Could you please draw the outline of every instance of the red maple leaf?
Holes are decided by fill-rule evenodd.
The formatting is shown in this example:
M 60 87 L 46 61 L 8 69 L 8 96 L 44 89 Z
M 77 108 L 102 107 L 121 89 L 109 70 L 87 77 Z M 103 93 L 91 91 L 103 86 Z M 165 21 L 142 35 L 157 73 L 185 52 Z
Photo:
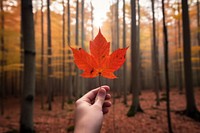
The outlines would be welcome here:
M 104 76 L 102 77 L 113 79 L 117 77 L 112 73 L 117 70 L 122 66 L 125 61 L 126 49 L 127 51 L 128 47 L 126 48 L 118 49 L 111 54 L 109 56 L 110 46 L 110 42 L 107 42 L 104 36 L 102 35 L 100 29 L 98 34 L 93 41 L 90 41 L 90 54 L 86 52 L 81 48 L 77 49 L 71 47 L 74 57 L 74 61 L 78 68 L 84 71 L 81 75 L 83 77 L 89 78 L 93 78 L 97 76 Z

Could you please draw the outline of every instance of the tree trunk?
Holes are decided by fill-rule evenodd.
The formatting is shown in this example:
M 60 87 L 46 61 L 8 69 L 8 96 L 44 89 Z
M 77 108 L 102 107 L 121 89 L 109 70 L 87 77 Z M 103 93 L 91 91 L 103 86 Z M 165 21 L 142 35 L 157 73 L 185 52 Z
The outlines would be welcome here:
M 176 82 L 175 86 L 179 89 L 179 94 L 181 94 L 182 93 L 180 89 L 180 79 L 179 75 L 180 77 L 179 64 L 179 53 L 181 52 L 178 52 L 179 46 L 179 42 L 178 37 L 179 39 L 178 34 L 178 30 L 177 26 L 178 28 L 177 21 L 179 20 L 176 20 L 176 23 L 174 25 L 174 35 L 175 49 L 176 53 L 175 51 L 175 57 L 176 63 L 174 63 L 175 73 Z
M 41 0 L 41 73 L 40 71 L 41 75 L 41 89 L 40 87 L 41 91 L 41 109 L 44 109 L 44 86 L 45 88 L 44 83 L 44 19 L 43 15 L 44 17 L 43 8 L 43 0 Z
M 197 25 L 198 29 L 200 28 L 200 7 L 199 0 L 197 0 L 197 4 L 196 2 L 197 8 Z M 198 30 L 197 37 L 198 42 L 198 46 L 200 46 L 200 31 Z
M 135 115 L 137 111 L 141 111 L 140 105 L 139 102 L 139 89 L 138 85 L 139 79 L 138 81 L 139 69 L 138 71 L 139 65 L 138 61 L 139 62 L 138 58 L 139 52 L 139 46 L 138 46 L 136 41 L 137 39 L 136 19 L 136 0 L 131 0 L 131 64 L 131 80 L 132 96 L 133 94 L 132 100 L 132 104 L 130 108 L 128 114 L 127 112 L 127 116 L 133 116 Z
M 62 23 L 63 21 L 62 25 L 63 23 L 62 27 L 63 25 L 62 30 L 62 39 L 63 45 L 62 43 L 63 47 L 62 50 L 63 48 L 63 63 L 62 61 L 63 65 L 63 70 L 62 74 L 64 75 L 62 75 L 63 79 L 62 92 L 62 104 L 61 108 L 64 109 L 65 100 L 65 96 L 66 90 L 65 92 L 66 84 L 66 79 L 65 72 L 66 74 L 65 67 L 65 4 L 64 0 L 62 1 L 63 7 L 63 8 Z
M 110 44 L 111 48 L 110 48 L 113 52 L 115 50 L 116 44 L 116 39 L 115 38 L 116 34 L 116 30 L 115 26 L 116 28 L 115 23 L 115 7 L 113 2 L 112 0 L 111 13 L 111 19 L 110 17 L 111 21 L 111 24 L 110 22 L 111 26 L 110 29 L 111 27 L 110 31 L 111 29 L 111 38 L 112 42 L 111 40 L 111 46 Z M 113 89 L 113 101 L 115 101 L 115 97 L 114 97 L 116 90 L 117 89 Z M 114 80 L 112 80 L 111 83 L 111 87 L 114 88 L 115 88 L 114 85 Z M 114 106 L 114 103 L 113 104 Z
M 197 8 L 197 30 L 198 28 L 197 35 L 197 43 L 200 48 L 200 7 L 199 0 L 197 0 L 197 4 L 196 2 Z M 198 73 L 197 78 L 200 79 L 200 70 L 198 70 L 198 71 L 197 75 Z M 199 53 L 199 60 L 198 65 L 199 63 L 198 67 L 200 68 L 200 50 Z M 198 86 L 200 86 L 200 82 L 198 82 Z
M 127 104 L 127 89 L 126 86 L 127 88 L 126 83 L 126 79 L 127 81 L 126 76 L 126 61 L 123 66 L 123 83 L 124 97 L 124 101 L 123 101 L 126 106 Z M 126 27 L 125 12 L 125 0 L 123 0 L 123 46 L 125 49 L 126 45 Z
M 185 79 L 186 97 L 186 105 L 187 103 L 186 111 L 188 116 L 193 116 L 197 111 L 196 105 L 195 102 L 193 86 L 192 79 L 191 59 L 191 57 L 190 34 L 190 29 L 188 9 L 188 1 L 186 0 L 182 0 L 182 12 L 183 30 L 183 40 L 184 64 Z
M 49 88 L 48 93 L 48 110 L 52 110 L 52 102 L 51 104 L 52 100 L 52 83 L 53 81 L 51 75 L 52 77 L 52 70 L 51 66 L 52 62 L 51 57 L 52 59 L 52 53 L 51 44 L 52 46 L 51 41 L 51 22 L 50 7 L 50 0 L 47 0 L 47 34 L 48 50 L 47 52 L 48 56 L 48 64 L 47 62 L 48 66 L 48 90 Z
M 78 47 L 79 44 L 79 34 L 78 30 L 79 26 L 79 0 L 77 0 L 76 3 L 76 30 L 75 43 Z
M 159 42 L 160 36 L 159 32 L 160 34 L 159 28 L 160 30 L 160 25 L 158 22 L 156 28 L 157 26 L 157 29 L 156 34 L 157 32 L 156 37 L 156 45 L 157 43 L 156 47 L 157 45 L 156 49 L 157 55 L 156 53 L 157 57 L 157 62 L 158 68 L 157 72 L 158 78 L 158 90 L 161 91 L 162 89 L 162 83 L 161 79 L 162 81 L 161 76 L 161 72 L 160 74 L 161 71 L 159 63 L 160 59 L 159 61 Z
M 116 44 L 116 48 L 119 48 L 119 0 L 117 0 L 116 7 L 116 18 L 115 16 L 116 22 L 116 40 L 117 40 Z
M 22 30 L 24 43 L 24 54 L 25 52 L 24 61 L 24 80 L 21 104 L 20 126 L 20 132 L 24 133 L 26 132 L 30 132 L 28 133 L 34 132 L 33 119 L 34 100 L 35 92 L 35 49 L 34 30 L 34 24 L 32 8 L 32 1 L 30 0 L 22 0 L 22 7 L 21 5 L 22 10 L 21 14 L 22 16 L 22 20 L 21 20 L 23 24 L 22 26 Z
M 158 72 L 159 72 L 158 67 L 158 50 L 156 42 L 156 34 L 155 19 L 154 4 L 154 0 L 152 0 L 152 7 L 153 23 L 152 22 L 153 26 L 152 24 L 153 32 L 153 40 L 152 55 L 152 60 L 153 74 L 154 84 L 156 96 L 156 105 L 160 105 L 159 98 L 159 85 L 158 81 L 159 83 Z
M 68 22 L 67 21 L 68 26 L 67 24 L 68 28 L 67 27 L 68 30 L 67 38 L 68 44 L 69 46 L 71 42 L 70 37 L 70 33 L 71 35 L 70 30 L 70 0 L 68 0 L 68 3 L 67 8 L 68 6 L 67 10 L 67 14 Z
M 182 74 L 183 76 L 182 71 L 182 63 L 180 60 L 178 64 L 179 73 L 178 78 L 179 76 L 179 92 L 181 95 L 183 91 L 183 87 Z M 178 23 L 177 21 L 178 27 L 178 48 L 181 49 L 181 29 L 180 18 L 178 18 Z M 180 3 L 178 3 L 178 15 L 180 15 Z M 182 57 L 182 55 L 180 51 L 178 54 L 178 59 L 181 59 Z
M 75 43 L 78 48 L 79 44 L 79 0 L 77 0 L 76 5 L 76 32 L 75 39 Z M 76 76 L 75 79 L 76 79 L 74 83 L 75 83 L 75 86 L 76 98 L 80 97 L 79 96 L 80 82 L 79 74 L 79 70 L 78 67 L 75 67 Z
M 174 45 L 176 53 L 175 51 L 175 57 L 174 57 L 176 62 L 174 63 L 172 64 L 174 64 L 175 72 L 175 79 L 176 77 L 175 81 L 176 79 L 175 87 L 179 88 L 179 75 L 178 77 L 179 73 L 179 72 L 177 68 L 178 68 L 177 62 L 178 64 L 177 60 L 178 62 L 178 56 L 179 52 L 178 51 L 178 47 L 177 34 L 178 34 L 177 31 L 177 27 L 176 22 L 173 26 L 174 32 Z
M 84 40 L 85 42 L 85 38 L 84 31 L 85 33 L 84 26 L 84 0 L 82 0 L 81 5 L 82 5 L 81 8 L 81 21 L 82 19 L 81 24 L 81 46 L 84 50 L 85 49 Z M 85 92 L 85 84 L 84 80 L 85 82 L 84 78 L 80 78 L 81 85 L 80 83 L 81 94 L 82 96 Z
M 170 96 L 169 81 L 168 65 L 168 37 L 167 28 L 165 22 L 165 11 L 164 0 L 162 0 L 162 6 L 163 22 L 163 32 L 164 36 L 163 34 L 164 38 L 164 54 L 165 68 L 165 72 L 166 88 L 166 96 L 167 100 L 166 104 L 167 112 L 168 128 L 169 132 L 170 133 L 174 132 L 172 130 L 171 123 L 170 108 Z
M 72 100 L 72 64 L 70 61 L 69 66 L 69 91 L 68 102 L 71 102 Z M 68 17 L 68 22 L 67 23 L 68 25 L 67 28 L 68 26 L 67 30 L 68 28 L 67 41 L 69 47 L 71 45 L 70 34 L 71 36 L 70 23 L 70 0 L 68 0 L 68 8 L 67 12 L 68 10 L 67 17 L 68 15 L 67 19 Z M 70 49 L 68 52 L 68 55 L 72 54 L 71 53 Z M 69 60 L 71 60 L 71 58 L 69 55 Z
M 81 21 L 82 19 L 81 24 L 81 45 L 83 49 L 85 49 L 84 46 L 84 39 L 85 41 L 84 32 L 84 0 L 82 0 L 81 5 L 82 3 L 81 10 Z
M 0 82 L 1 82 L 0 86 L 1 88 L 0 95 L 0 101 L 1 115 L 5 114 L 4 113 L 4 99 L 5 83 L 5 77 L 4 72 L 5 74 L 4 70 L 5 62 L 5 54 L 4 39 L 4 22 L 5 24 L 4 19 L 4 13 L 3 4 L 3 0 L 1 0 L 0 4 L 1 14 L 1 46 L 0 44 L 1 48 L 1 58 L 2 56 L 1 63 L 1 71 L 0 75 L 1 73 L 0 79 L 1 77 Z
M 22 27 L 23 25 L 21 20 L 20 22 L 20 63 L 21 67 L 20 74 L 20 91 L 19 89 L 20 93 L 20 96 L 22 94 L 23 86 L 24 70 L 23 72 L 24 65 L 23 67 L 24 61 L 24 45 L 23 38 Z M 22 15 L 20 16 L 21 18 L 20 19 L 22 20 Z M 22 9 L 21 7 L 21 11 L 22 13 Z M 18 0 L 20 1 L 22 0 Z
M 141 94 L 141 91 L 143 87 L 144 82 L 142 78 L 143 76 L 142 60 L 141 56 L 142 58 L 142 52 L 139 52 L 139 57 L 138 55 L 139 60 L 138 58 L 139 64 L 139 76 L 138 74 L 139 79 L 138 84 L 139 90 L 139 94 Z M 137 0 L 137 4 L 138 14 L 138 19 L 137 34 L 138 34 L 137 43 L 138 47 L 140 47 L 140 7 L 139 0 Z
M 113 39 L 114 42 L 114 46 L 116 47 L 113 47 L 113 51 L 117 49 L 118 47 L 119 49 L 119 10 L 118 12 L 119 8 L 119 0 L 116 1 L 115 12 L 115 16 L 114 27 L 115 25 L 114 30 L 115 30 L 114 37 L 114 41 Z M 112 87 L 114 87 L 116 91 L 116 95 L 119 96 L 119 93 L 120 89 L 119 91 L 120 87 L 119 81 L 120 82 L 119 80 L 121 79 L 114 79 L 113 84 L 114 82 L 114 86 Z M 120 71 L 119 69 L 117 72 L 115 72 L 117 76 L 120 72 Z

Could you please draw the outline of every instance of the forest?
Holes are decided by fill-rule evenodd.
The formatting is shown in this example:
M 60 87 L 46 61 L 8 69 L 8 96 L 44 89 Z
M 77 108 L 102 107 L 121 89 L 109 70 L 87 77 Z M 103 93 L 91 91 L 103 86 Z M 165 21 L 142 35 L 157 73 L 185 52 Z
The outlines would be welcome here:
M 109 85 L 112 104 L 107 114 L 105 114 L 101 130 L 102 133 L 174 133 L 200 133 L 200 15 L 200 7 L 199 0 L 0 0 L 0 133 L 44 133 L 61 133 L 74 132 L 75 126 L 74 114 L 75 112 L 75 102 L 87 92 L 103 85 Z M 109 50 L 110 54 L 114 51 L 120 49 L 126 49 L 125 62 L 119 69 L 114 72 L 117 78 L 105 78 L 99 71 L 99 77 L 92 77 L 87 78 L 83 77 L 83 71 L 76 63 L 73 48 L 78 50 L 83 49 L 90 54 L 92 41 L 96 39 L 100 31 L 110 45 Z

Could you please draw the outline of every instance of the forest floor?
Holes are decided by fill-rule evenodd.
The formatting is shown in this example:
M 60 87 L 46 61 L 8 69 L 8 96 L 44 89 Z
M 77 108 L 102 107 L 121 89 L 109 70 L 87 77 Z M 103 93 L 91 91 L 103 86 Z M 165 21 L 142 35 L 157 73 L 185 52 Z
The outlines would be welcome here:
M 125 106 L 122 102 L 124 98 L 117 98 L 115 101 L 115 105 L 112 106 L 109 113 L 105 115 L 103 126 L 101 132 L 104 133 L 168 133 L 166 111 L 166 101 L 162 100 L 160 106 L 155 106 L 155 94 L 151 91 L 143 91 L 140 97 L 141 106 L 145 113 L 138 113 L 133 117 L 127 117 L 126 115 L 130 107 L 131 103 L 131 95 L 128 96 L 128 106 Z M 48 111 L 47 109 L 43 110 L 40 109 L 40 99 L 38 96 L 35 101 L 34 118 L 34 125 L 36 133 L 60 133 L 73 132 L 73 127 L 74 121 L 73 117 L 74 115 L 74 104 L 66 104 L 64 110 L 61 109 L 61 98 L 57 97 L 53 103 L 53 111 Z M 172 89 L 170 94 L 171 98 L 171 108 L 172 126 L 174 133 L 200 133 L 200 122 L 195 121 L 188 117 L 181 115 L 177 114 L 176 111 L 180 111 L 185 109 L 186 105 L 185 100 L 185 94 L 179 94 L 177 89 Z M 20 108 L 19 99 L 15 98 L 10 98 L 6 100 L 5 109 L 5 114 L 2 116 L 0 116 L 0 133 L 19 133 L 19 126 Z M 200 110 L 200 88 L 195 88 L 195 97 L 198 110 Z M 163 96 L 161 91 L 161 97 Z

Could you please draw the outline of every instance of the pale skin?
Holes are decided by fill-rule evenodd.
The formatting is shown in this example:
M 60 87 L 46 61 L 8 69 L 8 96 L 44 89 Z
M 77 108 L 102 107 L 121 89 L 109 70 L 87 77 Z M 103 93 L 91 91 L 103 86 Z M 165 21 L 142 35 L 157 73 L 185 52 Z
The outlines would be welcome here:
M 79 99 L 76 101 L 75 120 L 75 133 L 99 133 L 101 129 L 104 114 L 108 113 L 109 112 L 109 108 L 111 105 L 111 100 L 110 102 L 111 96 L 108 92 L 110 90 L 109 86 L 106 86 L 106 85 L 92 90 L 87 93 Z

